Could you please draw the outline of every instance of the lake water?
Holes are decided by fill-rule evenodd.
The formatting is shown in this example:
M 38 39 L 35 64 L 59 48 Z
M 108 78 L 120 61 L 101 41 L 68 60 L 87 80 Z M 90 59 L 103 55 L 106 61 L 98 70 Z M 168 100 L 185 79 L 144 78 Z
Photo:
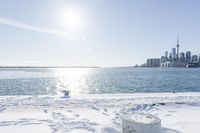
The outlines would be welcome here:
M 124 93 L 147 92 L 200 92 L 200 69 L 196 68 L 159 68 L 0 68 L 0 95 L 56 95 L 60 94 L 62 90 L 70 90 L 72 94 L 104 93 Z

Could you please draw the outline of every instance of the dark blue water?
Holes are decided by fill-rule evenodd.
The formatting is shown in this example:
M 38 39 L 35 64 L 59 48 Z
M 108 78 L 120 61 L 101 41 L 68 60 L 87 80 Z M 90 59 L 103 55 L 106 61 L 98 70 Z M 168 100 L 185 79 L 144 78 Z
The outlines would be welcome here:
M 55 95 L 60 94 L 62 90 L 70 90 L 72 94 L 99 93 L 120 93 L 151 92 L 200 92 L 200 69 L 184 68 L 56 68 L 52 69 L 44 68 L 0 68 L 0 95 L 47 95 L 45 94 Z

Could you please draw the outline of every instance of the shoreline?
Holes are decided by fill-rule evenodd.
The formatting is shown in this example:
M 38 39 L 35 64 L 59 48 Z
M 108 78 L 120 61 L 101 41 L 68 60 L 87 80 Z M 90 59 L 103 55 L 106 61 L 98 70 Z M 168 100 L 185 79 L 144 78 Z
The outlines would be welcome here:
M 159 92 L 153 93 L 149 92 L 145 93 L 147 92 L 144 92 L 140 93 L 112 93 L 114 94 L 108 93 L 92 94 L 76 94 L 70 95 L 69 100 L 70 98 L 72 99 L 76 99 L 74 98 L 80 99 L 88 97 L 86 98 L 89 99 L 87 98 L 91 99 L 95 98 L 95 99 L 114 98 L 112 97 L 116 98 L 122 98 L 126 96 L 126 98 L 131 98 L 129 97 L 135 98 L 139 97 L 143 98 L 148 97 L 165 97 L 165 96 L 169 97 L 186 96 L 200 96 L 200 92 L 174 92 L 176 93 L 170 92 Z M 64 96 L 59 94 L 58 94 L 56 95 L 4 95 L 0 96 L 0 98 L 13 97 L 52 97 L 59 98 Z

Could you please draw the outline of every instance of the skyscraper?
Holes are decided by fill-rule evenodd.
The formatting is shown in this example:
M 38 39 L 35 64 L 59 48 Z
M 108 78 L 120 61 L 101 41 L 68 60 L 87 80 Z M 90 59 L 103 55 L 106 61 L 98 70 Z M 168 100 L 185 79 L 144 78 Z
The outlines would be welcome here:
M 180 54 L 180 62 L 185 63 L 185 55 L 182 51 Z
M 172 58 L 175 59 L 176 57 L 176 48 L 172 48 Z
M 168 57 L 168 51 L 165 51 L 165 57 L 169 58 Z
M 192 58 L 192 63 L 197 63 L 198 61 L 198 56 L 197 55 L 193 55 Z
M 191 53 L 192 52 L 188 51 L 186 53 L 186 63 L 190 63 L 191 61 Z
M 179 59 L 179 46 L 180 48 L 179 42 L 179 38 L 177 36 L 177 46 L 176 44 L 177 48 L 177 59 Z

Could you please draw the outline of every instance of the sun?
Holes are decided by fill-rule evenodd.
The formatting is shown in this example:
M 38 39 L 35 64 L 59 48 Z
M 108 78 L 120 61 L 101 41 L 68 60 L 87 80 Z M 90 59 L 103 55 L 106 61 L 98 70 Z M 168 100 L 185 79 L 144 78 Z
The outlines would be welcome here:
M 63 27 L 68 29 L 69 30 L 81 30 L 81 29 L 83 25 L 83 19 L 82 15 L 80 11 L 76 9 L 65 9 L 67 10 L 63 10 L 63 13 L 62 11 L 60 18 L 62 19 L 60 20 Z

